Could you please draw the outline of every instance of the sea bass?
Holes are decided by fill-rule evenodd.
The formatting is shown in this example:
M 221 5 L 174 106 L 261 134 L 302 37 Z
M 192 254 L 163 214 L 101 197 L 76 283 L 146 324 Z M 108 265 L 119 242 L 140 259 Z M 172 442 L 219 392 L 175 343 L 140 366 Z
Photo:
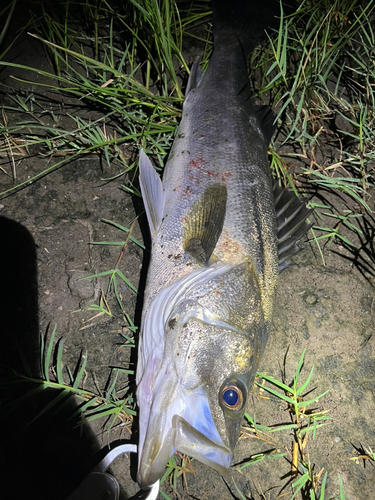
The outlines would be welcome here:
M 160 478 L 171 455 L 177 450 L 192 456 L 223 474 L 228 470 L 239 434 L 248 394 L 269 335 L 279 271 L 287 266 L 287 259 L 299 250 L 295 243 L 308 229 L 305 219 L 310 210 L 293 195 L 276 186 L 272 179 L 267 156 L 268 145 L 274 130 L 273 116 L 267 108 L 255 104 L 250 95 L 246 58 L 262 36 L 269 19 L 268 9 L 272 2 L 262 1 L 261 13 L 252 11 L 255 2 L 215 0 L 213 4 L 214 50 L 207 70 L 202 76 L 198 61 L 193 65 L 184 102 L 181 123 L 161 181 L 145 153 L 141 150 L 139 165 L 141 188 L 152 238 L 152 249 L 144 300 L 137 371 L 137 398 L 139 409 L 139 458 L 138 483 L 147 488 Z

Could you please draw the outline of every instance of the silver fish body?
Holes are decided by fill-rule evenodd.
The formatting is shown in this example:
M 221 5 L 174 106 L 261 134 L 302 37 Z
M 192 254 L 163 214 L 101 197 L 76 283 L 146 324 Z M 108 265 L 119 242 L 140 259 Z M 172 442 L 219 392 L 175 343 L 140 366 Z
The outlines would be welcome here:
M 267 341 L 278 277 L 278 239 L 273 188 L 267 154 L 272 127 L 267 122 L 263 108 L 256 106 L 250 98 L 246 62 L 240 37 L 230 31 L 216 33 L 214 53 L 205 74 L 201 78 L 198 63 L 194 66 L 178 132 L 161 182 L 146 155 L 140 152 L 140 181 L 152 237 L 152 249 L 145 293 L 137 372 L 137 397 L 139 408 L 139 458 L 138 483 L 147 488 L 160 478 L 170 457 L 176 450 L 194 457 L 224 474 L 229 467 L 238 437 L 248 394 Z

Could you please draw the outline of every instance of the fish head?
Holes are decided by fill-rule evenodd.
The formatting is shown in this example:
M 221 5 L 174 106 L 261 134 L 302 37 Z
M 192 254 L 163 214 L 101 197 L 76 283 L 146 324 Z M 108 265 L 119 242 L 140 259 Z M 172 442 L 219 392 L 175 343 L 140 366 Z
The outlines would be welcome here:
M 137 397 L 140 409 L 140 428 L 138 481 L 141 487 L 149 487 L 162 476 L 170 456 L 176 451 L 187 454 L 210 466 L 223 475 L 228 472 L 238 438 L 247 400 L 249 388 L 252 384 L 262 350 L 262 340 L 265 336 L 262 313 L 257 314 L 258 321 L 252 321 L 252 331 L 243 331 L 213 314 L 195 298 L 184 300 L 171 312 L 165 327 L 165 341 L 163 352 L 159 352 L 156 345 L 138 385 Z

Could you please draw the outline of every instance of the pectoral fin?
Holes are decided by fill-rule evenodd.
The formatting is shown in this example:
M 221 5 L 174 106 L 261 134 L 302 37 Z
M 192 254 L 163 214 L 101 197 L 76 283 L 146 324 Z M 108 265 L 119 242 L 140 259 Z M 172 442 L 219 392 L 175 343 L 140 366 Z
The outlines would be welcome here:
M 140 152 L 139 163 L 139 180 L 144 203 L 151 234 L 153 238 L 161 224 L 163 214 L 164 202 L 164 197 L 162 181 L 152 165 L 149 159 L 142 149 Z
M 222 231 L 226 212 L 227 190 L 225 186 L 218 184 L 207 188 L 200 199 L 193 204 L 188 214 L 186 222 L 183 229 L 183 243 L 185 252 L 190 254 L 197 260 L 203 263 L 208 262 L 214 250 Z

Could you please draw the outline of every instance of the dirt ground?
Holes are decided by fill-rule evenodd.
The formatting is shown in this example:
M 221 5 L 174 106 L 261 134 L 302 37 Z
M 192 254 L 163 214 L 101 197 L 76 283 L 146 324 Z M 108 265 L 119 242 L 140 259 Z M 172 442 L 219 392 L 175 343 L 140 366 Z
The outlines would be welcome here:
M 96 314 L 86 310 L 90 305 L 99 303 L 101 290 L 105 290 L 108 283 L 107 277 L 78 281 L 82 277 L 112 269 L 117 262 L 121 247 L 90 245 L 95 241 L 125 241 L 126 234 L 101 221 L 107 219 L 128 227 L 139 213 L 139 204 L 120 188 L 123 178 L 109 183 L 102 180 L 118 173 L 121 169 L 114 164 L 110 169 L 95 156 L 74 161 L 24 189 L 0 200 L 0 225 L 2 238 L 0 264 L 2 277 L 0 359 L 2 364 L 24 373 L 26 363 L 32 376 L 39 376 L 40 338 L 57 323 L 57 338 L 65 338 L 63 363 L 74 369 L 82 353 L 87 352 L 86 387 L 104 391 L 112 367 L 134 368 L 135 356 L 129 357 L 130 349 L 121 347 L 126 322 L 115 302 L 111 303 L 113 315 L 89 320 Z M 375 256 L 372 247 L 374 220 L 366 216 L 364 246 L 360 253 L 353 254 L 335 242 L 324 249 L 325 267 L 314 243 L 304 243 L 305 250 L 295 258 L 295 265 L 281 274 L 272 334 L 259 371 L 290 383 L 302 351 L 306 349 L 302 380 L 306 379 L 310 369 L 314 365 L 310 397 L 329 391 L 315 408 L 327 410 L 332 419 L 329 424 L 317 430 L 315 440 L 309 439 L 305 453 L 316 474 L 323 469 L 328 472 L 326 499 L 339 494 L 339 474 L 348 500 L 374 499 L 375 463 L 365 459 L 351 460 L 369 446 L 375 451 L 375 389 L 375 310 L 373 269 Z M 123 427 L 104 434 L 98 422 L 83 427 L 70 418 L 76 405 L 71 399 L 63 408 L 47 410 L 36 422 L 30 423 L 42 408 L 46 408 L 54 395 L 47 391 L 21 403 L 12 414 L 3 411 L 0 463 L 0 475 L 4 498 L 21 499 L 62 499 L 67 497 L 93 465 L 95 453 L 110 440 L 122 439 L 136 442 L 136 424 L 133 435 Z M 201 500 L 240 498 L 236 485 L 246 498 L 261 499 L 291 498 L 291 466 L 289 454 L 285 458 L 265 459 L 239 472 L 234 466 L 226 479 L 202 464 L 193 461 L 194 474 L 186 474 L 188 489 L 181 476 L 178 480 L 178 494 L 169 485 L 162 488 L 173 498 L 190 498 Z M 255 388 L 246 411 L 261 425 L 291 422 L 286 406 Z M 251 455 L 275 448 L 291 451 L 293 440 L 291 432 L 274 433 L 268 443 L 245 435 L 239 440 L 233 464 L 248 460 Z M 142 291 L 148 252 L 130 242 L 119 266 L 127 278 Z M 121 485 L 123 499 L 137 495 L 138 487 L 134 481 L 136 464 L 134 457 L 123 456 L 116 460 L 111 470 Z M 35 41 L 18 43 L 11 55 L 16 61 L 49 69 L 43 52 Z M 25 95 L 33 94 L 60 109 L 43 90 L 16 83 L 8 77 L 16 71 L 5 70 L 0 75 L 4 91 L 23 85 Z M 140 299 L 128 286 L 121 286 L 120 292 L 126 311 L 133 320 L 139 321 Z M 21 161 L 17 168 L 20 180 L 37 172 L 49 160 L 34 156 Z M 0 191 L 12 186 L 9 158 L 4 155 L 1 159 Z M 4 386 L 6 400 L 2 406 L 7 410 L 10 402 L 24 391 Z M 134 225 L 133 235 L 141 241 L 148 230 L 143 218 Z M 330 197 L 331 204 L 351 204 L 348 200 Z M 14 123 L 23 116 L 8 116 Z M 75 105 L 64 97 L 64 106 Z M 10 100 L 3 94 L 3 103 Z

